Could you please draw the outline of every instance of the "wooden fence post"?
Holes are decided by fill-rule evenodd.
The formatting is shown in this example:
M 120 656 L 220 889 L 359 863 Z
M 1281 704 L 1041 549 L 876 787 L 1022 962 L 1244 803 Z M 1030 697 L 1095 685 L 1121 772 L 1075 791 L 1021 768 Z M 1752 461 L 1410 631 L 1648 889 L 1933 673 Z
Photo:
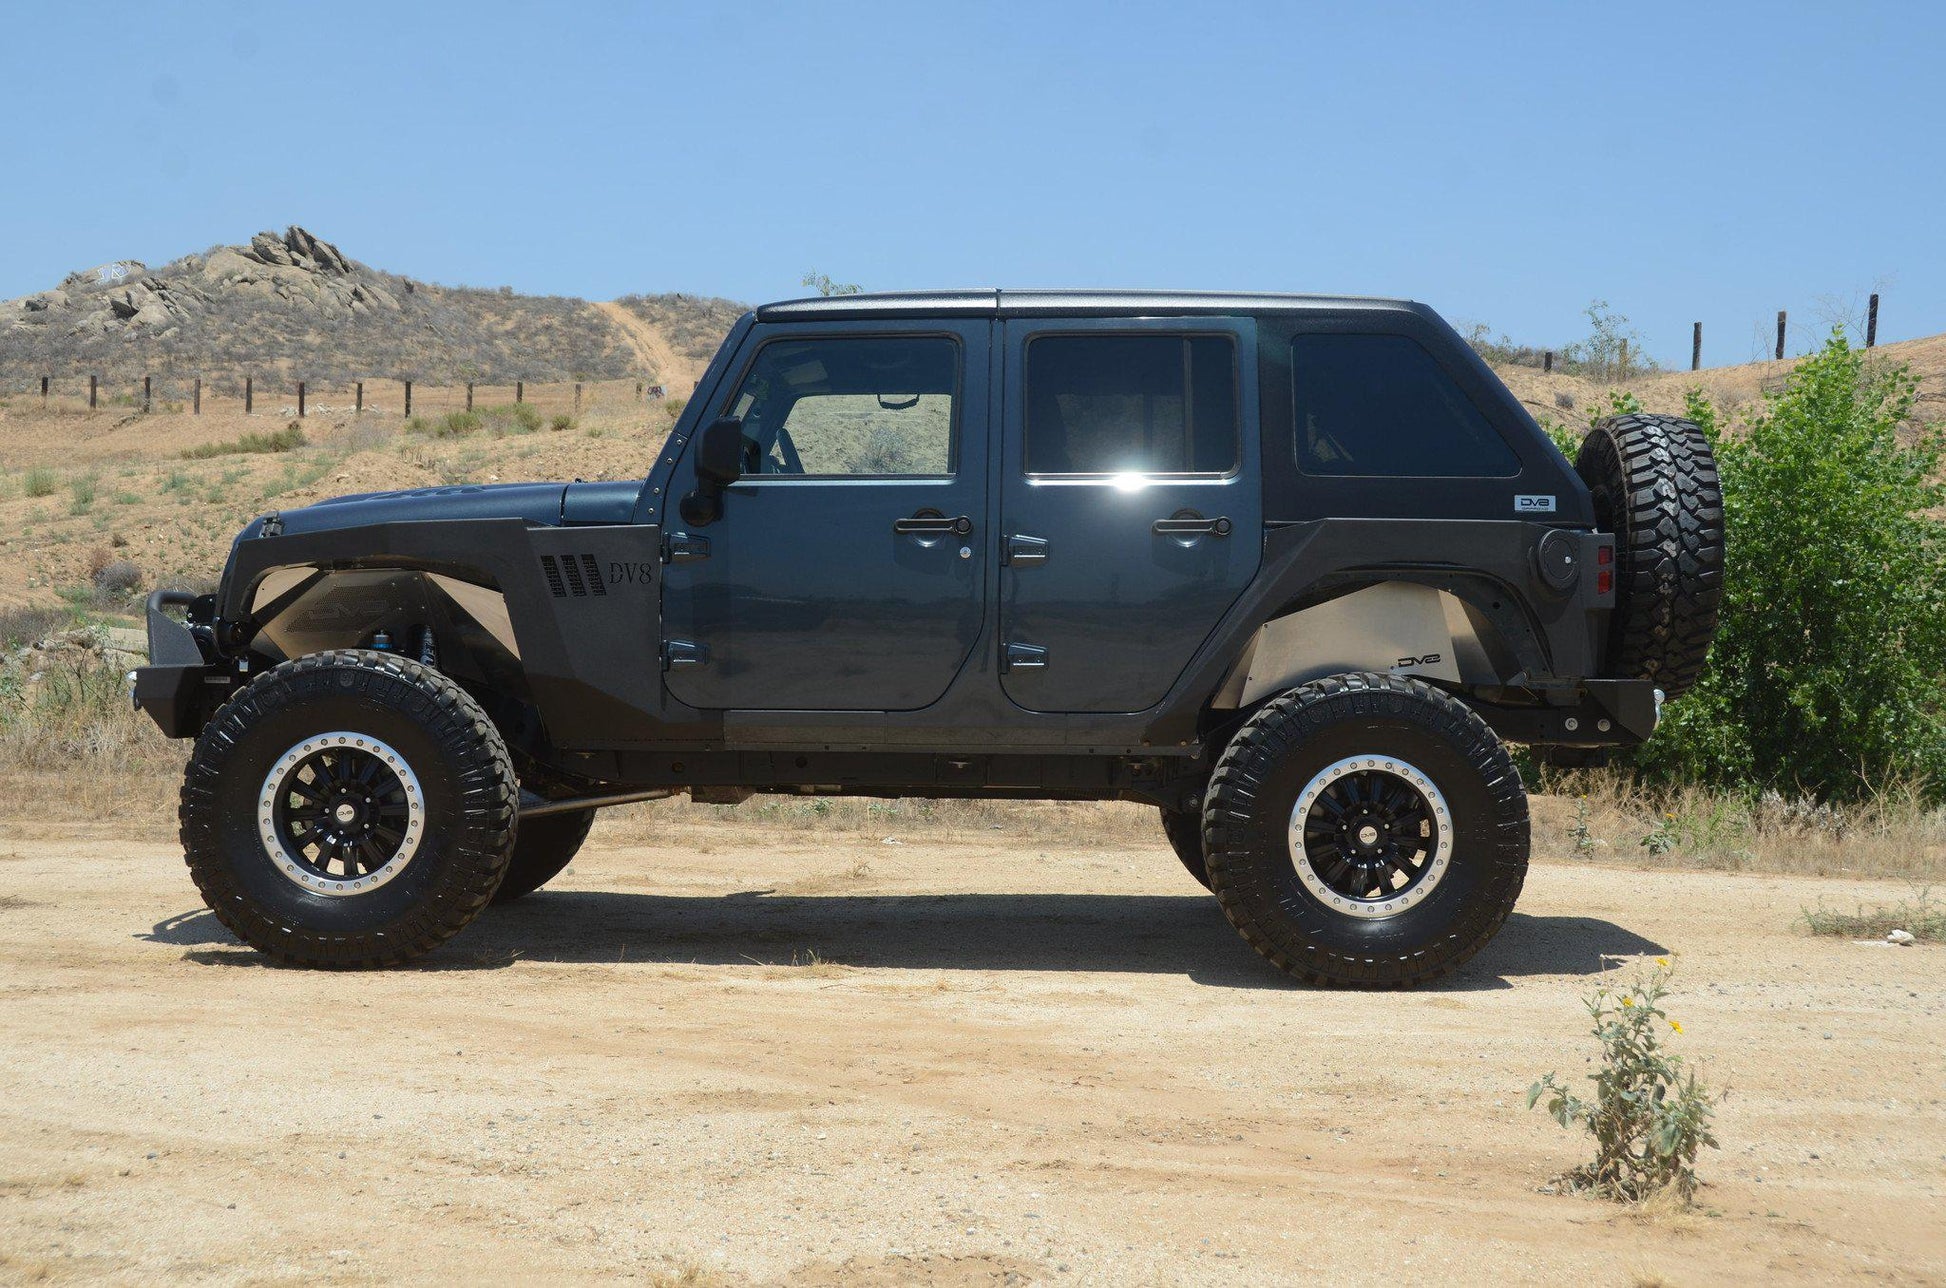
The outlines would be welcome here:
M 635 387 L 636 398 L 638 402 L 643 401 L 644 389 L 644 382 L 637 381 Z
M 1775 355 L 1776 360 L 1782 360 L 1785 352 L 1786 336 L 1786 310 L 1779 310 L 1777 317 Z
M 574 407 L 576 416 L 580 414 L 582 406 L 582 385 L 579 381 L 574 384 Z
M 193 414 L 200 415 L 202 410 L 202 379 L 199 375 L 194 381 L 193 392 Z
M 246 415 L 252 414 L 254 402 L 253 393 L 253 377 L 247 377 L 245 384 L 245 407 Z
M 97 409 L 98 403 L 98 376 L 91 374 L 89 378 L 89 406 L 91 410 Z
M 466 411 L 470 413 L 474 410 L 474 382 L 468 381 L 466 387 Z
M 143 404 L 142 409 L 144 414 L 149 414 L 152 407 L 152 389 L 151 376 L 145 374 L 143 378 Z
M 412 412 L 412 391 L 413 383 L 410 379 L 403 381 L 404 391 L 404 417 L 410 419 Z
M 524 381 L 516 381 L 516 404 L 524 403 Z
M 48 402 L 51 381 L 51 377 L 47 375 L 43 375 L 40 384 L 41 398 L 44 405 Z
M 1543 358 L 1543 369 L 1544 373 L 1551 373 L 1553 366 L 1553 360 L 1554 356 L 1552 351 L 1544 351 Z
M 1869 300 L 1866 341 L 1866 348 L 1875 347 L 1879 302 L 1879 297 L 1878 293 L 1872 293 Z
M 1692 349 L 1692 371 L 1700 370 L 1700 355 L 1702 343 L 1702 323 L 1698 321 L 1693 324 Z
M 306 382 L 300 380 L 297 384 L 297 413 L 300 419 L 306 416 Z

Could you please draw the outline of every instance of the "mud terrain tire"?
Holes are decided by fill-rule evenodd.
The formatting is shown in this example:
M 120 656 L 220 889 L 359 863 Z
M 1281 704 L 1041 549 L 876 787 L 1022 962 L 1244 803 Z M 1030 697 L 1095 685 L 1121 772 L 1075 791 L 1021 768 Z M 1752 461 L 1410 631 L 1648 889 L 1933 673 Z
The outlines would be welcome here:
M 1205 862 L 1201 811 L 1176 810 L 1164 807 L 1160 811 L 1163 830 L 1177 856 L 1187 871 L 1206 889 L 1210 889 L 1210 880 Z
M 266 671 L 228 701 L 198 739 L 187 768 L 180 801 L 180 833 L 190 873 L 209 908 L 240 939 L 282 963 L 309 967 L 362 968 L 396 965 L 423 955 L 461 930 L 485 907 L 503 878 L 513 840 L 517 779 L 502 737 L 475 701 L 439 672 L 393 654 L 344 649 L 307 656 Z
M 1592 492 L 1597 525 L 1616 534 L 1616 606 L 1611 619 L 1605 672 L 1610 675 L 1651 680 L 1671 700 L 1690 689 L 1700 676 L 1715 634 L 1723 583 L 1724 511 L 1716 464 L 1705 435 L 1695 423 L 1671 416 L 1635 413 L 1600 420 L 1582 443 L 1575 467 Z
M 1243 725 L 1219 761 L 1205 804 L 1206 860 L 1213 888 L 1227 917 L 1259 953 L 1302 981 L 1337 985 L 1399 988 L 1435 979 L 1458 967 L 1488 942 L 1509 916 L 1523 884 L 1530 844 L 1527 799 L 1517 770 L 1494 732 L 1470 709 L 1428 683 L 1396 676 L 1360 673 L 1331 677 L 1300 686 L 1266 704 Z
M 519 823 L 514 845 L 505 875 L 492 900 L 495 905 L 506 903 L 534 892 L 563 871 L 576 855 L 588 836 L 596 813 L 590 809 L 521 819 Z

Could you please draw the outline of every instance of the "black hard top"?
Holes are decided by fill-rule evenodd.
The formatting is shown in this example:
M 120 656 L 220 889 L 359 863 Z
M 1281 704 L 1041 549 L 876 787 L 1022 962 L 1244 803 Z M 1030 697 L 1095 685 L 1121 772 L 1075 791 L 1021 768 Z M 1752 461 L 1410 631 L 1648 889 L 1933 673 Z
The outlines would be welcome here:
M 1241 316 L 1288 313 L 1404 310 L 1422 313 L 1423 306 L 1404 300 L 1320 295 L 1193 291 L 957 289 L 859 294 L 789 300 L 760 305 L 755 314 L 760 321 L 857 318 L 1010 316 L 1155 316 L 1208 315 Z

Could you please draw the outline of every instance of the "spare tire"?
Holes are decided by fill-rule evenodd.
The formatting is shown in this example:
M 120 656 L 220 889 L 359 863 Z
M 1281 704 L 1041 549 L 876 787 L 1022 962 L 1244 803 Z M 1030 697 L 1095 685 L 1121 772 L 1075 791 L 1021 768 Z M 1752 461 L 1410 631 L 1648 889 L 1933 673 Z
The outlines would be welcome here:
M 1716 631 L 1723 582 L 1724 524 L 1723 500 L 1714 455 L 1699 425 L 1678 417 L 1633 412 L 1599 420 L 1583 442 L 1576 461 L 1577 471 L 1591 489 L 1597 524 L 1616 537 L 1616 604 L 1610 622 L 1606 674 L 1650 680 L 1671 699 L 1689 690 L 1699 678 Z

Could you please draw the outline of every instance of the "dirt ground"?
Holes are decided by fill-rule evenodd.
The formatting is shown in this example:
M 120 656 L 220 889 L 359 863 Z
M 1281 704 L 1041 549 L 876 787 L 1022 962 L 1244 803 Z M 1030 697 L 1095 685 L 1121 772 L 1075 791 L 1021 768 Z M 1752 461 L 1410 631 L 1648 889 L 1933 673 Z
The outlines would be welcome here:
M 455 1278 L 892 1285 L 1400 1282 L 1593 1284 L 1946 1279 L 1946 951 L 1811 939 L 1791 924 L 1804 904 L 1896 895 L 1894 884 L 1537 863 L 1519 911 L 1489 950 L 1446 985 L 1397 995 L 1293 987 L 1254 957 L 1160 844 L 1061 849 L 1008 833 L 912 837 L 679 824 L 653 837 L 617 821 L 551 889 L 488 915 L 418 969 L 352 976 L 268 968 L 201 909 L 171 840 L 114 824 L 0 825 L 0 1280 L 444 1282 Z M 1583 1154 L 1582 1144 L 1522 1102 L 1539 1072 L 1580 1073 L 1590 1045 L 1579 1001 L 1603 967 L 1677 953 L 1680 1044 L 1729 1090 L 1698 1211 L 1644 1215 L 1539 1189 Z

